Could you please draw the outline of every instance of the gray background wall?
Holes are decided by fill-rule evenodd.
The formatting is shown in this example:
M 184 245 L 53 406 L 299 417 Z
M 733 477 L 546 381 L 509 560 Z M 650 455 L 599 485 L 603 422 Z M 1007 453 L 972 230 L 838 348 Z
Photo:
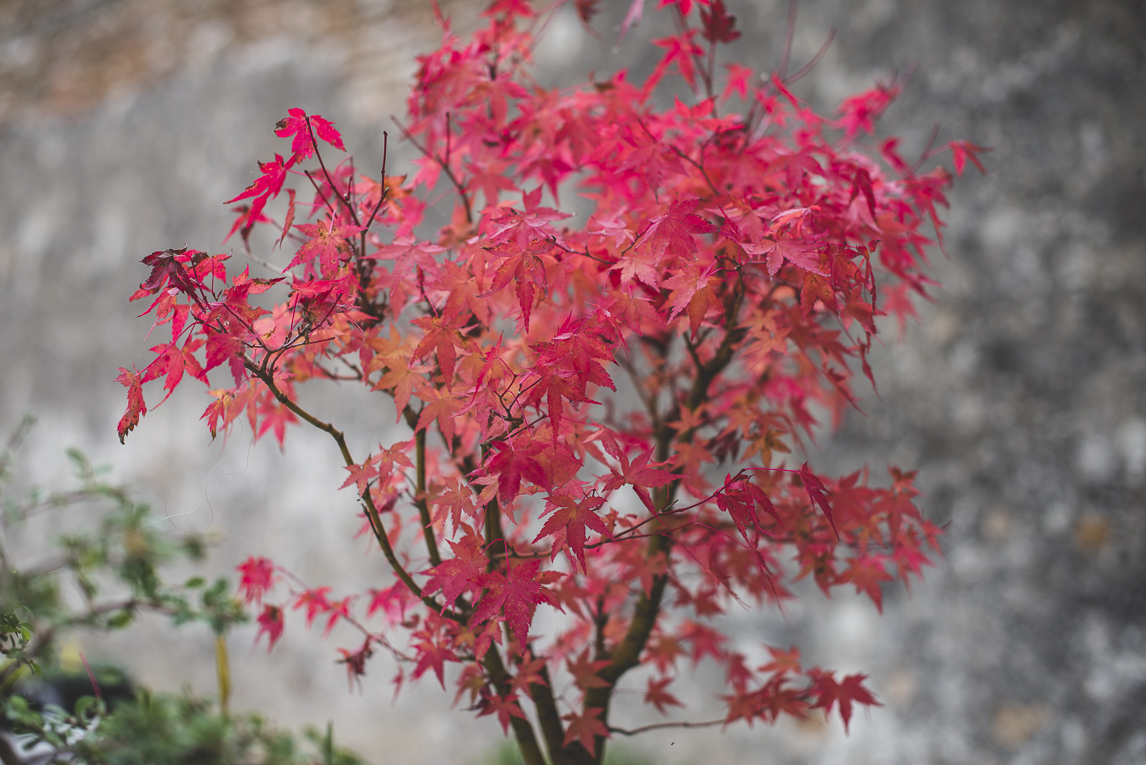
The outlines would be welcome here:
M 946 557 L 913 592 L 889 591 L 884 615 L 847 596 L 827 603 L 813 594 L 785 614 L 739 615 L 730 626 L 745 644 L 798 642 L 816 662 L 867 673 L 886 705 L 858 718 L 846 738 L 838 723 L 681 732 L 629 743 L 660 762 L 893 763 L 1133 763 L 1146 761 L 1146 514 L 1142 513 L 1146 472 L 1146 144 L 1146 11 L 1136 2 L 809 0 L 801 4 L 795 59 L 810 57 L 832 27 L 837 41 L 798 92 L 826 109 L 879 76 L 917 66 L 908 88 L 880 125 L 918 152 L 936 120 L 943 140 L 959 137 L 992 147 L 989 178 L 965 177 L 951 194 L 947 259 L 935 254 L 935 273 L 944 286 L 901 340 L 890 325 L 875 365 L 881 388 L 812 459 L 827 470 L 895 462 L 919 468 L 927 513 L 950 523 Z M 297 430 L 286 453 L 241 434 L 213 446 L 197 419 L 207 400 L 187 389 L 153 413 L 121 448 L 113 431 L 124 402 L 115 367 L 146 363 L 146 321 L 135 319 L 125 297 L 143 275 L 140 257 L 171 245 L 218 250 L 231 218 L 221 202 L 237 193 L 278 146 L 270 128 L 293 105 L 335 120 L 359 159 L 377 163 L 389 113 L 400 114 L 414 55 L 436 43 L 428 5 L 420 2 L 188 2 L 128 0 L 4 1 L 0 11 L 0 423 L 9 428 L 28 410 L 41 421 L 23 456 L 30 478 L 51 483 L 63 469 L 62 448 L 77 444 L 140 488 L 179 528 L 216 529 L 226 535 L 211 564 L 224 571 L 248 554 L 272 553 L 306 579 L 348 592 L 368 586 L 382 566 L 361 542 L 346 544 L 355 527 L 352 497 L 331 492 L 342 481 L 327 443 Z M 330 641 L 290 623 L 287 640 L 268 658 L 244 630 L 233 637 L 238 706 L 259 707 L 285 723 L 334 721 L 343 738 L 379 763 L 474 762 L 496 740 L 496 726 L 447 708 L 447 696 L 430 684 L 407 690 L 394 706 L 386 659 L 375 660 L 362 692 L 348 693 Z M 209 636 L 149 621 L 122 640 L 85 639 L 90 648 L 127 661 L 152 686 L 213 689 Z M 566 84 L 585 68 L 647 67 L 636 38 L 657 33 L 656 15 L 617 53 L 610 46 L 626 3 L 614 2 L 597 24 L 608 44 L 589 39 L 566 13 L 538 53 L 542 81 Z M 745 32 L 737 55 L 767 70 L 778 60 L 786 2 L 728 2 Z M 367 409 L 361 430 L 377 439 L 388 427 L 384 413 Z M 685 684 L 699 700 L 719 683 L 702 670 Z M 475 3 L 445 3 L 463 29 L 472 25 Z M 345 414 L 359 403 L 327 394 L 320 405 Z

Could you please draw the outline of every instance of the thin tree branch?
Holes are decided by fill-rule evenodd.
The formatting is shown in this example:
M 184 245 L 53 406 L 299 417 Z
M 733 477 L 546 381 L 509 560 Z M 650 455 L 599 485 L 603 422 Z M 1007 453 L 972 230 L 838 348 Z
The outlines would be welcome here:
M 310 116 L 306 116 L 306 122 L 314 151 L 329 187 L 334 194 L 347 210 L 356 226 L 360 225 L 360 221 L 349 198 L 349 189 L 345 198 L 338 190 L 334 181 L 327 169 L 321 155 L 317 140 L 315 136 L 311 122 Z
M 442 562 L 437 545 L 426 495 L 426 428 L 415 433 L 416 478 L 417 484 L 415 502 L 423 529 L 423 534 L 431 564 L 437 566 Z
M 667 722 L 647 725 L 632 729 L 625 729 L 612 726 L 608 726 L 609 732 L 628 736 L 636 735 L 647 731 L 670 728 L 703 728 L 726 724 L 726 720 L 722 719 L 699 722 Z
M 473 224 L 472 208 L 464 186 L 455 175 L 450 167 L 440 156 L 433 154 L 415 138 L 396 116 L 391 114 L 391 118 L 403 133 L 404 137 L 408 140 L 426 156 L 437 162 L 459 193 L 464 207 L 467 223 Z
M 786 75 L 789 63 L 793 45 L 798 4 L 798 0 L 789 0 L 789 5 L 785 36 L 785 40 L 782 52 L 780 63 L 778 67 L 778 80 L 783 81 Z
M 394 572 L 413 594 L 428 606 L 445 617 L 463 624 L 468 620 L 454 611 L 447 610 L 431 596 L 424 595 L 422 589 L 412 578 L 398 559 L 389 539 L 377 508 L 370 493 L 366 491 L 361 496 L 374 535 L 379 543 L 388 562 Z M 347 446 L 344 434 L 332 425 L 321 420 L 303 409 L 277 387 L 271 374 L 244 354 L 243 361 L 248 370 L 255 374 L 282 405 L 312 426 L 329 434 L 337 443 L 345 464 L 349 466 L 356 464 Z
M 790 77 L 785 80 L 785 84 L 790 85 L 801 79 L 814 69 L 821 59 L 826 53 L 834 39 L 836 33 L 835 29 L 831 29 L 821 47 L 811 60 Z
M 388 148 L 388 133 L 383 131 L 384 140 L 382 165 L 381 170 L 381 183 L 382 189 L 379 195 L 379 201 L 375 206 L 365 224 L 361 233 L 361 248 L 360 257 L 365 257 L 367 233 L 375 218 L 388 196 L 389 188 L 386 183 L 386 172 Z

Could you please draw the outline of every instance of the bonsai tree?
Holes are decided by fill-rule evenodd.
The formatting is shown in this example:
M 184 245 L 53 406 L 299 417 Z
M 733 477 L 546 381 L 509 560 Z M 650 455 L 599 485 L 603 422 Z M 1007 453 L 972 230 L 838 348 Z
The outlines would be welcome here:
M 253 261 L 269 266 L 274 254 L 249 252 L 252 230 L 267 227 L 286 254 L 269 279 L 232 268 L 229 256 L 188 249 L 157 251 L 142 260 L 151 271 L 134 296 L 170 335 L 144 370 L 120 369 L 129 404 L 118 428 L 123 439 L 147 412 L 142 386 L 162 378 L 167 397 L 190 376 L 210 388 L 205 421 L 213 437 L 244 416 L 257 437 L 270 433 L 286 449 L 288 425 L 326 432 L 388 571 L 363 598 L 300 585 L 261 550 L 241 565 L 242 587 L 271 646 L 280 639 L 288 606 L 358 627 L 363 642 L 340 651 L 352 679 L 364 674 L 375 651 L 390 651 L 400 664 L 398 682 L 430 674 L 456 691 L 478 714 L 495 716 L 529 763 L 599 763 L 612 734 L 610 705 L 622 683 L 639 683 L 646 703 L 665 714 L 681 704 L 670 688 L 684 660 L 717 662 L 726 676 L 724 724 L 839 711 L 846 728 L 855 706 L 877 704 L 863 679 L 803 664 L 797 648 L 768 647 L 751 656 L 732 648 L 714 622 L 732 602 L 770 608 L 792 597 L 791 580 L 810 577 L 826 593 L 849 586 L 881 606 L 882 587 L 920 574 L 941 533 L 914 505 L 913 473 L 892 468 L 888 479 L 824 475 L 796 456 L 823 416 L 836 424 L 855 403 L 855 368 L 872 380 L 868 359 L 880 315 L 910 316 L 910 294 L 926 294 L 925 250 L 940 239 L 939 207 L 952 177 L 926 160 L 949 150 L 957 172 L 981 149 L 957 140 L 908 163 L 892 138 L 872 144 L 875 122 L 902 85 L 886 83 L 845 100 L 834 117 L 820 116 L 789 89 L 815 62 L 789 73 L 787 47 L 776 70 L 764 75 L 732 62 L 718 66 L 720 47 L 740 34 L 722 0 L 660 0 L 675 17 L 677 34 L 653 42 L 665 51 L 648 78 L 635 82 L 625 70 L 564 90 L 546 89 L 530 77 L 531 52 L 545 20 L 524 0 L 497 0 L 471 39 L 459 39 L 439 13 L 443 44 L 420 59 L 400 133 L 421 152 L 408 173 L 390 174 L 384 149 L 377 174 L 348 158 L 333 122 L 294 108 L 275 128 L 287 146 L 238 197 L 234 226 Z M 368 452 L 351 452 L 347 427 L 300 403 L 303 385 L 362 386 L 392 409 L 405 434 Z M 449 223 L 433 233 L 423 221 L 431 197 L 453 203 Z M 576 219 L 566 205 L 576 195 L 593 209 Z M 630 7 L 622 33 L 641 15 L 639 0 Z M 557 676 L 570 679 L 575 692 L 557 695 Z M 596 3 L 575 3 L 586 24 Z

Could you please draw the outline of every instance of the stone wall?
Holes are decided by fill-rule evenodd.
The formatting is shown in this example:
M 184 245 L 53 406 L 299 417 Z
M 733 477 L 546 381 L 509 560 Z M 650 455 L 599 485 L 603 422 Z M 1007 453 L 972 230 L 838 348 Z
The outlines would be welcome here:
M 889 591 L 883 617 L 856 599 L 808 600 L 784 614 L 740 615 L 732 626 L 740 641 L 800 644 L 816 662 L 867 673 L 886 705 L 854 720 L 849 738 L 837 723 L 679 732 L 631 743 L 658 762 L 893 763 L 1132 763 L 1146 761 L 1146 512 L 1146 137 L 1146 12 L 1133 0 L 806 1 L 800 7 L 795 59 L 808 59 L 833 27 L 835 44 L 797 92 L 825 108 L 878 77 L 915 68 L 909 86 L 881 124 L 881 132 L 903 134 L 907 153 L 921 149 L 937 120 L 942 140 L 959 137 L 992 147 L 988 177 L 966 176 L 951 194 L 947 258 L 935 253 L 936 297 L 898 342 L 892 325 L 875 361 L 880 387 L 812 459 L 827 471 L 897 463 L 919 468 L 927 513 L 950 522 L 946 557 L 913 592 Z M 286 454 L 241 434 L 213 446 L 197 418 L 205 403 L 188 389 L 150 415 L 122 448 L 113 436 L 124 392 L 113 380 L 116 366 L 145 363 L 146 322 L 135 319 L 125 297 L 144 274 L 138 258 L 171 245 L 217 250 L 231 218 L 224 205 L 277 147 L 270 128 L 293 105 L 334 118 L 359 160 L 378 162 L 389 113 L 400 114 L 414 55 L 436 42 L 428 7 L 423 2 L 14 0 L 0 5 L 0 364 L 0 425 L 32 410 L 41 422 L 24 456 L 31 477 L 46 482 L 63 469 L 62 447 L 78 445 L 142 488 L 179 528 L 219 528 L 227 536 L 212 561 L 222 571 L 247 555 L 287 549 L 279 558 L 308 580 L 362 589 L 383 567 L 362 542 L 345 544 L 355 527 L 352 497 L 330 492 L 342 480 L 327 443 L 299 430 Z M 283 722 L 326 721 L 378 763 L 467 762 L 496 737 L 496 727 L 446 709 L 446 696 L 428 682 L 391 705 L 390 667 L 377 659 L 362 694 L 347 692 L 333 647 L 291 622 L 289 638 L 269 657 L 250 647 L 253 629 L 234 635 L 237 705 L 262 708 Z M 212 646 L 208 636 L 147 621 L 133 640 L 92 641 L 92 646 L 130 661 L 151 685 L 211 690 Z M 567 13 L 538 52 L 542 81 L 561 84 L 582 68 L 649 67 L 632 40 L 614 52 L 610 28 L 628 5 L 616 0 L 598 26 L 606 44 L 589 39 Z M 788 3 L 728 2 L 745 32 L 737 54 L 765 70 L 776 64 Z M 382 412 L 365 410 L 362 433 L 377 439 L 390 427 Z M 331 392 L 320 402 L 333 417 L 361 405 Z M 443 3 L 463 27 L 473 22 L 475 4 Z M 719 685 L 701 669 L 689 683 L 698 699 Z M 657 32 L 650 1 L 642 36 Z

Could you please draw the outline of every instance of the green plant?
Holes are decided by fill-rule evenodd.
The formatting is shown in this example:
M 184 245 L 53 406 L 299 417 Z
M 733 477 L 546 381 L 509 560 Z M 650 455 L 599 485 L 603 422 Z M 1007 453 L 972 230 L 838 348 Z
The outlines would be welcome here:
M 224 577 L 209 585 L 202 577 L 192 577 L 179 587 L 167 584 L 160 569 L 179 560 L 200 561 L 206 542 L 199 534 L 166 535 L 158 532 L 148 507 L 133 500 L 126 488 L 112 484 L 77 450 L 67 452 L 76 472 L 76 486 L 68 491 L 44 493 L 36 489 L 22 492 L 15 488 L 14 454 L 33 423 L 26 417 L 0 456 L 0 654 L 0 724 L 20 737 L 17 746 L 0 736 L 0 762 L 7 764 L 60 762 L 101 765 L 348 765 L 362 762 L 357 756 L 334 745 L 332 725 L 323 733 L 308 729 L 303 745 L 288 733 L 273 729 L 259 714 L 229 712 L 230 677 L 226 649 L 226 632 L 248 618 Z M 118 668 L 90 664 L 81 652 L 82 669 L 65 667 L 56 649 L 62 637 L 77 630 L 123 630 L 143 611 L 163 613 L 177 625 L 200 621 L 215 634 L 219 689 L 218 700 L 134 691 Z M 90 523 L 68 523 L 68 532 L 53 541 L 51 557 L 30 566 L 12 557 L 16 535 L 34 516 L 89 504 Z M 55 689 L 64 707 L 33 702 L 37 684 Z M 69 586 L 79 592 L 79 602 L 67 596 Z
M 19 427 L 0 456 L 0 606 L 4 629 L 3 654 L 5 661 L 0 668 L 0 689 L 7 691 L 23 672 L 38 672 L 42 663 L 52 660 L 60 634 L 79 629 L 116 630 L 128 627 L 142 610 L 168 614 L 176 625 L 199 621 L 208 625 L 220 640 L 231 626 L 248 619 L 225 577 L 209 585 L 199 576 L 177 587 L 162 580 L 159 569 L 178 560 L 201 561 L 206 542 L 201 534 L 168 535 L 160 533 L 148 506 L 135 501 L 126 488 L 105 481 L 106 468 L 95 468 L 77 449 L 67 451 L 75 473 L 75 486 L 70 490 L 45 493 L 37 488 L 21 491 L 13 485 L 13 455 L 33 423 L 29 417 Z M 31 519 L 40 515 L 85 505 L 88 523 L 69 521 L 68 531 L 52 541 L 49 556 L 31 566 L 15 559 L 12 544 Z M 66 594 L 70 588 L 79 596 L 77 601 Z
M 19 695 L 5 702 L 5 716 L 15 731 L 24 735 L 25 747 L 32 755 L 18 753 L 14 748 L 0 744 L 0 760 L 5 763 L 66 762 L 87 765 L 360 765 L 364 761 L 357 755 L 334 744 L 332 724 L 323 733 L 308 728 L 302 744 L 291 734 L 272 728 L 261 715 L 250 713 L 230 713 L 221 711 L 213 700 L 140 691 L 132 701 L 118 705 L 110 714 L 101 700 L 91 696 L 81 699 L 71 714 L 61 709 L 35 710 Z

